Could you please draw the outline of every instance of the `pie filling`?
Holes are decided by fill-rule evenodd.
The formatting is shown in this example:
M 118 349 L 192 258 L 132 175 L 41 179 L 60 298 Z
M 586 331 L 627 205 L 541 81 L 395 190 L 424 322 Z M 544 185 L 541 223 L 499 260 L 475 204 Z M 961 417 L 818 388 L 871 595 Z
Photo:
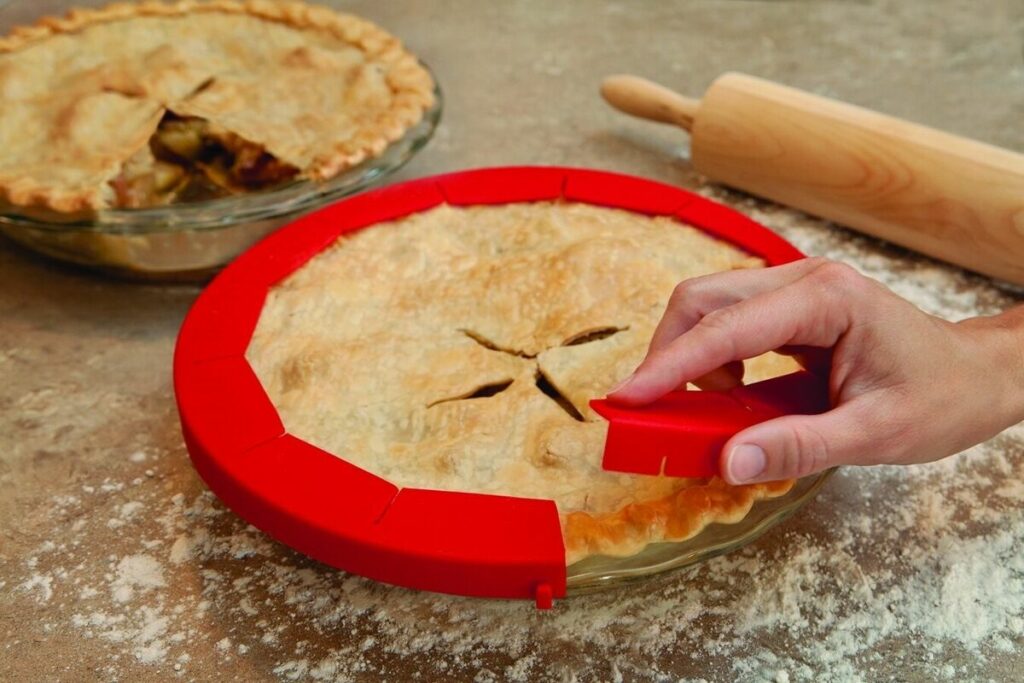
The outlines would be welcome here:
M 551 499 L 559 508 L 568 564 L 595 554 L 619 556 L 635 554 L 650 543 L 688 539 L 710 524 L 741 521 L 756 501 L 784 494 L 793 482 L 730 487 L 725 481 L 636 475 L 605 471 L 601 465 L 607 425 L 588 405 L 637 367 L 674 287 L 680 280 L 717 271 L 754 265 L 746 253 L 673 220 L 581 204 L 542 202 L 491 207 L 439 207 L 342 238 L 271 290 L 246 354 L 289 432 L 399 486 Z M 793 370 L 791 359 L 769 355 L 747 365 L 751 382 Z
M 147 144 L 126 161 L 120 173 L 110 181 L 116 199 L 114 205 L 119 208 L 141 208 L 212 199 L 272 188 L 294 179 L 300 170 L 277 159 L 262 147 L 199 117 L 179 117 L 168 111 Z

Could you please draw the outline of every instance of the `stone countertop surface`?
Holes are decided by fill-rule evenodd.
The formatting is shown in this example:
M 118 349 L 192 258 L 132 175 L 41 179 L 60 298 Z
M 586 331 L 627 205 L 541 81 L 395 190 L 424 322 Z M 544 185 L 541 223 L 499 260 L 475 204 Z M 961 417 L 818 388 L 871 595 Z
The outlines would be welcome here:
M 127 283 L 60 266 L 0 241 L 0 681 L 506 680 L 1024 680 L 1024 432 L 1019 426 L 963 455 L 927 467 L 842 470 L 802 512 L 742 550 L 689 569 L 561 603 L 545 614 L 526 603 L 461 599 L 377 585 L 308 560 L 243 523 L 209 494 L 188 461 L 178 427 L 170 373 L 175 334 L 199 288 Z M 744 71 L 1024 152 L 1024 4 L 1020 0 L 772 2 L 713 0 L 640 3 L 524 0 L 513 2 L 332 2 L 378 22 L 398 35 L 435 70 L 446 94 L 446 112 L 435 139 L 396 179 L 487 165 L 554 164 L 613 169 L 676 184 L 726 202 L 780 232 L 807 252 L 843 259 L 932 312 L 954 319 L 997 312 L 1022 300 L 1021 292 L 789 210 L 709 184 L 691 170 L 682 133 L 624 117 L 604 106 L 596 92 L 601 77 L 613 73 L 639 73 L 694 96 L 727 69 Z M 0 9 L 0 25 L 21 22 L 60 4 L 42 0 Z

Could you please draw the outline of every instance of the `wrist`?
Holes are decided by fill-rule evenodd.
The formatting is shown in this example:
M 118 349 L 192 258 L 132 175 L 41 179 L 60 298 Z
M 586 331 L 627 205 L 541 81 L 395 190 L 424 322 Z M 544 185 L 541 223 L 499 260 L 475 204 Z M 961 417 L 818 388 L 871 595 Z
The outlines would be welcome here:
M 973 320 L 981 335 L 982 348 L 986 349 L 987 356 L 986 361 L 991 368 L 997 405 L 1002 406 L 1005 426 L 1011 426 L 1024 420 L 1024 306 L 1018 306 L 999 315 Z

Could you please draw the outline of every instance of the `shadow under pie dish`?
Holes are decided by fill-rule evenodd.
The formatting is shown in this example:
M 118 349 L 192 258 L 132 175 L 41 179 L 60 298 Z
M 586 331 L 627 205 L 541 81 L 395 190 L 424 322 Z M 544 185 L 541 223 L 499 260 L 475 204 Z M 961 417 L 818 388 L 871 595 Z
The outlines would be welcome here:
M 729 268 L 762 266 L 800 258 L 796 249 L 741 215 L 678 189 L 624 176 L 570 169 L 487 169 L 419 181 L 363 195 L 310 216 L 258 245 L 224 273 L 200 300 L 183 328 L 176 357 L 176 387 L 184 430 L 196 468 L 229 505 L 273 535 L 330 564 L 400 585 L 478 595 L 529 597 L 541 586 L 560 596 L 580 565 L 594 577 L 593 558 L 624 562 L 635 575 L 647 550 L 699 538 L 707 529 L 736 529 L 733 540 L 750 536 L 749 517 L 765 528 L 758 502 L 807 497 L 806 487 L 790 481 L 733 488 L 721 481 L 618 474 L 600 468 L 606 425 L 589 410 L 588 399 L 602 395 L 638 363 L 673 287 L 681 279 Z M 297 501 L 279 490 L 258 495 L 237 479 L 253 476 L 226 451 L 254 448 L 267 454 L 244 462 L 256 468 L 281 466 L 270 453 L 282 449 L 318 471 L 316 490 L 330 467 L 336 469 L 339 495 L 360 512 L 356 521 L 333 515 L 324 523 L 336 530 L 315 542 L 300 527 L 323 514 L 311 489 Z M 203 435 L 205 416 L 194 400 L 212 407 L 211 372 L 219 388 L 242 382 L 248 392 L 241 446 L 222 433 Z M 791 371 L 788 358 L 758 358 L 747 370 L 753 380 Z M 269 495 L 291 500 L 305 512 L 283 511 L 289 505 L 260 498 Z M 265 432 L 251 429 L 256 414 L 266 417 Z M 235 301 L 229 321 L 216 302 Z M 614 565 L 598 572 L 602 581 L 615 574 Z
M 364 19 L 305 3 L 220 0 L 120 4 L 97 9 L 73 9 L 64 18 L 49 17 L 0 38 L 0 139 L 6 151 L 0 162 L 0 228 L 15 239 L 59 258 L 144 272 L 198 271 L 220 265 L 287 217 L 360 190 L 401 166 L 428 141 L 440 114 L 439 92 L 429 70 L 394 37 Z

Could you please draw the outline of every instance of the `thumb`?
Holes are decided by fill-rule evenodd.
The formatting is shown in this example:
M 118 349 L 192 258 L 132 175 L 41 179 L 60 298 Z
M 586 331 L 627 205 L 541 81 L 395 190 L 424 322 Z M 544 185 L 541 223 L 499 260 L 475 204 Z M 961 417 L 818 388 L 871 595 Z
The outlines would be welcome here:
M 863 420 L 854 406 L 844 405 L 820 415 L 787 415 L 752 426 L 734 435 L 723 448 L 720 464 L 723 478 L 730 484 L 743 484 L 803 477 L 838 465 L 855 463 L 865 450 Z

